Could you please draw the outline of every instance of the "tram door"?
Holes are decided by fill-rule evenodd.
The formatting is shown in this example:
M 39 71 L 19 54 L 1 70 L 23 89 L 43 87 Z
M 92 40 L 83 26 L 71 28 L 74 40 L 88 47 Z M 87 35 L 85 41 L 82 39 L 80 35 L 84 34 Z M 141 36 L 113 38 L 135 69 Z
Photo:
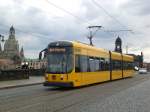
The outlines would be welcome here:
M 82 85 L 82 79 L 83 75 L 82 77 L 81 66 L 81 56 L 79 55 L 75 55 L 75 72 L 74 79 L 76 84 L 78 85 Z

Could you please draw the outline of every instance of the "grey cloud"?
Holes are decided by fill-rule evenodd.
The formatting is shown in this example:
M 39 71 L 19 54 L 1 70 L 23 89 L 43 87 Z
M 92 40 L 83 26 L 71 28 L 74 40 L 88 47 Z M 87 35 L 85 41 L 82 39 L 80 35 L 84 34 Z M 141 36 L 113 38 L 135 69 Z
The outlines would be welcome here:
M 150 15 L 150 1 L 148 0 L 130 0 L 130 1 L 122 6 L 122 10 L 123 8 L 125 12 L 126 11 L 129 13 L 136 15 Z
M 75 18 L 71 17 L 48 17 L 47 13 L 46 13 L 39 9 L 34 7 L 29 7 L 25 9 L 22 7 L 23 3 L 24 2 L 18 2 L 21 0 L 15 0 L 14 4 L 13 6 L 9 6 L 7 10 L 6 11 L 6 7 L 0 7 L 0 13 L 4 15 L 0 17 L 0 21 L 2 21 L 4 25 L 0 25 L 0 33 L 8 33 L 9 28 L 12 23 L 16 29 L 16 36 L 20 43 L 24 46 L 25 50 L 25 53 L 30 54 L 32 53 L 30 52 L 35 52 L 34 57 L 38 57 L 38 52 L 42 49 L 46 47 L 49 42 L 56 40 L 79 40 L 83 42 L 89 43 L 87 38 L 86 37 L 88 33 L 87 26 L 86 22 L 89 21 L 90 25 L 101 25 L 105 27 L 105 30 L 117 30 L 122 29 L 122 26 L 120 25 L 115 21 L 111 18 L 106 15 L 103 11 L 98 8 L 89 0 L 85 1 L 86 0 L 83 0 L 82 4 L 81 9 L 81 12 L 78 12 L 78 16 L 85 21 L 80 22 Z M 95 46 L 96 46 L 112 50 L 114 50 L 114 43 L 117 36 L 118 36 L 119 34 L 123 41 L 123 48 L 129 42 L 133 42 L 135 43 L 131 46 L 136 48 L 138 44 L 140 47 L 143 47 L 141 41 L 145 42 L 144 41 L 141 37 L 146 36 L 145 34 L 131 35 L 126 32 L 122 33 L 116 32 L 117 33 L 112 33 L 104 32 L 104 29 L 100 29 L 102 30 L 98 31 L 93 40 Z M 144 0 L 144 1 L 137 0 L 139 1 L 130 1 L 126 4 L 125 5 L 120 7 L 118 10 L 127 11 L 131 12 L 136 14 L 136 18 L 142 17 L 137 14 L 147 14 L 143 12 L 145 12 L 149 9 L 145 8 L 149 6 L 148 1 Z M 132 19 L 133 18 L 127 14 L 129 13 L 125 13 L 125 15 L 119 14 L 118 13 L 108 9 L 107 11 L 112 15 L 117 14 L 119 15 L 114 17 L 116 18 L 122 22 L 127 25 L 131 23 L 130 19 Z M 10 9 L 11 11 L 13 7 L 13 12 L 9 11 Z M 139 45 L 140 42 L 141 44 L 142 45 Z M 106 8 L 107 10 L 107 7 L 103 7 Z M 85 12 L 83 11 L 82 10 L 85 10 Z M 113 9 L 113 7 L 110 8 Z M 7 26 L 9 27 L 4 27 Z M 28 39 L 30 40 L 25 40 Z
M 82 2 L 82 7 L 85 8 L 86 12 L 84 14 L 84 19 L 87 19 L 89 21 L 93 20 L 99 17 L 99 13 L 102 13 L 92 2 L 91 0 L 87 0 Z

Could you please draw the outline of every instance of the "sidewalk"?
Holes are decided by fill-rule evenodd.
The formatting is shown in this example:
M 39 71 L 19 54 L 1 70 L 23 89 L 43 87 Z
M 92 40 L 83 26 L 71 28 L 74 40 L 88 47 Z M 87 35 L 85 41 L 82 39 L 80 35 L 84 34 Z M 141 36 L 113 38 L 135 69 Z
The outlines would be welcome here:
M 4 81 L 0 81 L 0 89 L 5 89 L 9 88 L 20 87 L 34 85 L 42 84 L 44 81 L 44 76 L 30 76 L 30 78 L 28 79 L 16 80 Z

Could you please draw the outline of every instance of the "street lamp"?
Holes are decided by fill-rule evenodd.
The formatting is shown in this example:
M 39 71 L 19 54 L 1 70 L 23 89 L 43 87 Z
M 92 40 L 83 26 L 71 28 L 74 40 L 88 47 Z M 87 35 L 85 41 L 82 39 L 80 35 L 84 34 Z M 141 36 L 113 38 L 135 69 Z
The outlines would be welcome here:
M 4 41 L 4 36 L 0 34 L 0 44 L 1 42 L 4 43 L 5 39 Z M 1 51 L 3 49 L 3 45 L 2 44 L 2 48 Z
M 2 42 L 6 41 L 4 39 L 4 36 L 0 34 L 0 41 Z

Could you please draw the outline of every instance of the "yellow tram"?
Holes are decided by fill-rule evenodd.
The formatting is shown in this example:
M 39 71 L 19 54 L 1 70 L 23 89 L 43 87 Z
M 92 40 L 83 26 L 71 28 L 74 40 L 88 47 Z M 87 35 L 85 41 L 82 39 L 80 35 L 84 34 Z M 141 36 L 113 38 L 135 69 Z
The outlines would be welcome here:
M 47 48 L 46 47 L 47 61 L 48 63 L 45 75 L 45 79 L 44 86 L 50 86 L 71 87 L 77 87 L 92 84 L 106 81 L 119 79 L 128 77 L 132 77 L 134 75 L 133 62 L 134 60 L 132 56 L 122 54 L 105 50 L 106 49 L 97 48 L 93 46 L 79 42 L 73 41 L 74 42 L 64 41 L 57 41 L 49 44 Z

